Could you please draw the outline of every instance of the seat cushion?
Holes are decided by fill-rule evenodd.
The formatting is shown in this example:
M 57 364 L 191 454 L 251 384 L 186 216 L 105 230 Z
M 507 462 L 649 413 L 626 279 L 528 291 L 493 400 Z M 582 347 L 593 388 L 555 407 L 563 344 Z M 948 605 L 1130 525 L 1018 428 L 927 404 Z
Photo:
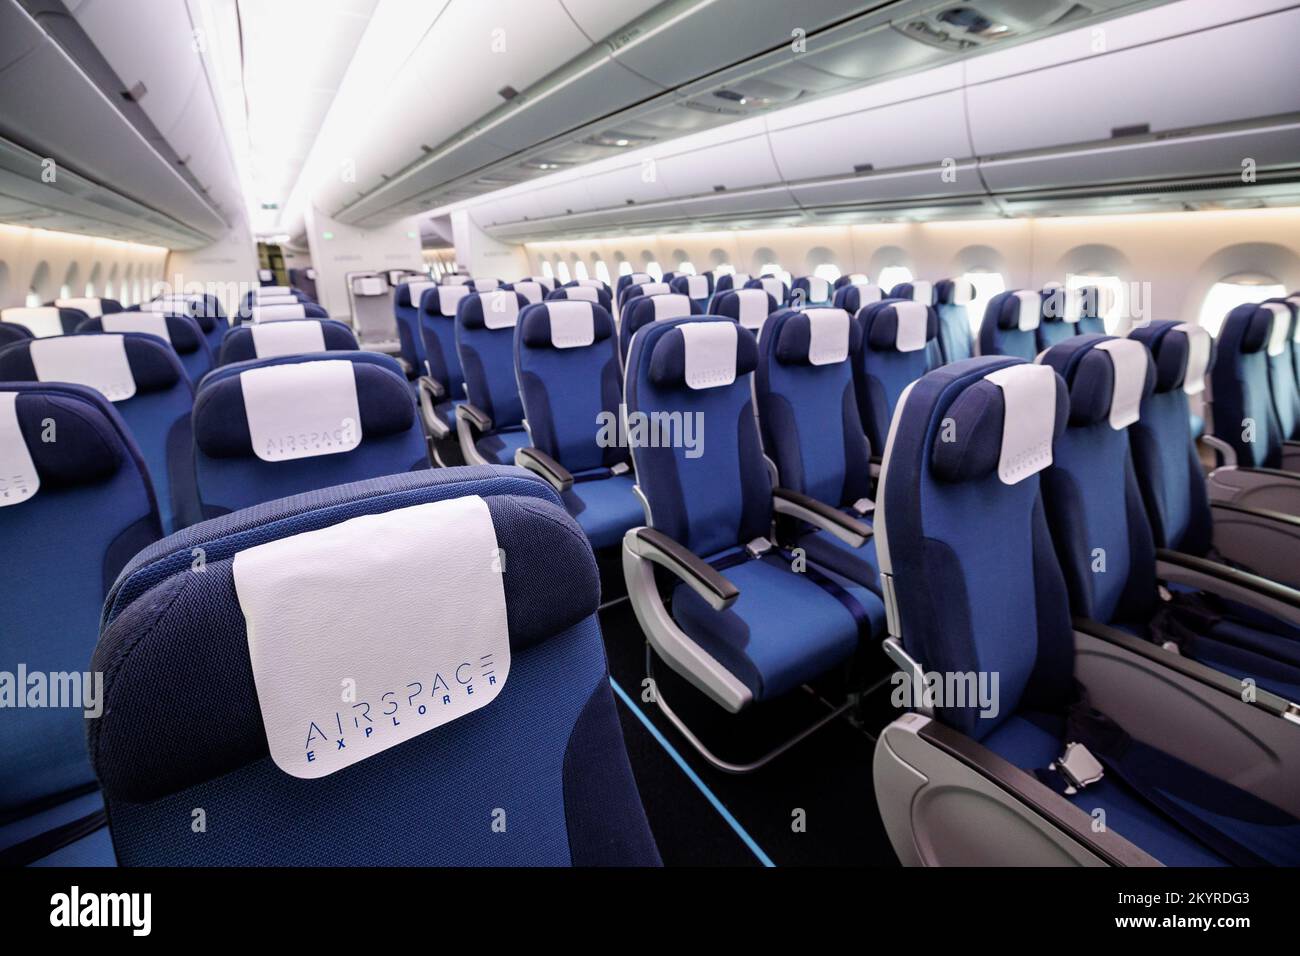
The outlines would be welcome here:
M 684 632 L 750 689 L 756 700 L 769 699 L 788 692 L 849 659 L 859 646 L 859 629 L 853 614 L 834 596 L 808 576 L 794 571 L 780 555 L 768 555 L 761 559 L 748 560 L 720 572 L 741 591 L 732 607 L 717 613 L 686 584 L 678 584 L 672 595 L 672 615 Z M 844 589 L 874 618 L 884 616 L 883 606 L 875 594 L 846 581 Z
M 576 520 L 586 535 L 593 549 L 617 546 L 626 530 L 645 523 L 644 510 L 640 500 L 634 493 L 635 479 L 629 474 L 574 483 L 571 490 L 562 495 L 565 507 Z
M 476 446 L 480 454 L 491 464 L 513 465 L 516 451 L 520 448 L 531 446 L 531 441 L 526 430 L 521 428 L 502 431 L 483 436 L 476 441 Z
M 866 589 L 876 597 L 880 589 L 879 568 L 874 537 L 858 548 L 854 548 L 824 530 L 815 530 L 802 535 L 797 542 L 805 551 L 810 562 L 824 571 L 832 574 L 839 583 L 852 585 Z M 878 599 L 865 605 L 871 620 L 873 633 L 881 633 L 886 625 L 884 603 Z

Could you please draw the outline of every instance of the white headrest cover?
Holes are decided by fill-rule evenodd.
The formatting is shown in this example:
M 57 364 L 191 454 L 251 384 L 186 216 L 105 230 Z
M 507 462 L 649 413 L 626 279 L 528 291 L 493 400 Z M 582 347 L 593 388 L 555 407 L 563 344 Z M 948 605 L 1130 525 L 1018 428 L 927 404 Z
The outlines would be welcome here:
M 870 281 L 868 276 L 864 274 L 855 273 L 850 275 L 850 284 L 857 285 L 867 285 Z
M 808 277 L 809 289 L 808 291 L 809 299 L 816 302 L 824 301 L 830 297 L 830 283 L 824 279 L 815 275 Z
M 526 281 L 536 282 L 548 291 L 553 291 L 555 286 L 553 280 L 547 278 L 543 276 L 529 276 Z
M 512 290 L 481 293 L 480 295 L 485 327 L 491 330 L 512 328 L 516 325 L 519 313 L 518 298 Z
M 277 296 L 291 294 L 293 290 L 290 286 L 285 286 L 279 285 L 277 286 L 262 286 L 254 289 L 254 296 L 258 298 L 265 296 Z
M 15 505 L 32 498 L 39 489 L 39 477 L 19 425 L 16 409 L 17 392 L 0 392 L 0 507 Z
M 513 290 L 525 296 L 530 304 L 535 304 L 543 301 L 544 295 L 544 289 L 539 283 L 532 281 L 521 281 L 513 284 Z
M 769 296 L 765 289 L 740 289 L 735 292 L 738 298 L 738 320 L 741 326 L 756 332 L 761 329 L 769 314 Z
M 925 349 L 927 338 L 927 327 L 930 307 L 918 301 L 897 302 L 893 307 L 897 316 L 896 350 L 900 352 L 911 352 Z
M 459 302 L 472 292 L 468 286 L 462 285 L 444 286 L 439 288 L 438 297 L 438 305 L 440 314 L 451 317 L 455 316 Z
M 265 461 L 274 462 L 327 455 L 351 451 L 361 444 L 362 434 L 353 363 L 345 360 L 327 360 L 255 368 L 239 373 L 252 447 L 257 457 Z
M 732 273 L 732 288 L 735 290 L 741 290 L 750 280 L 752 276 L 748 273 L 737 273 Z
M 588 286 L 574 286 L 564 290 L 568 299 L 585 301 L 594 303 L 599 301 L 599 291 L 597 288 Z
M 629 281 L 629 285 L 642 285 L 654 281 L 652 276 L 646 273 L 633 273 Z
M 296 296 L 287 295 L 265 296 L 259 297 L 254 304 L 263 307 L 274 305 L 295 305 L 302 304 Z
M 442 281 L 444 285 L 451 286 L 459 286 L 464 285 L 471 280 L 468 276 L 452 274 L 454 275 L 444 276 Z
M 912 301 L 922 303 L 928 306 L 933 302 L 933 286 L 931 282 L 927 280 L 917 280 L 912 283 L 913 289 Z
M 1050 366 L 1038 364 L 1017 364 L 990 373 L 983 378 L 1001 388 L 1005 407 L 1002 443 L 999 456 L 998 475 L 1003 484 L 1014 485 L 1052 464 L 1052 440 L 1055 426 L 1057 374 Z
M 1148 362 L 1148 351 L 1142 343 L 1131 339 L 1111 339 L 1097 344 L 1096 348 L 1105 352 L 1110 356 L 1114 369 L 1112 398 L 1109 414 L 1109 424 L 1113 430 L 1121 430 L 1139 420 L 1140 404 L 1146 381 Z
M 591 303 L 573 300 L 555 300 L 546 304 L 550 323 L 552 345 L 558 349 L 590 346 L 595 342 L 594 327 L 594 313 Z
M 376 296 L 385 294 L 389 288 L 383 277 L 375 276 L 364 276 L 353 279 L 351 285 L 353 294 L 361 296 Z
M 139 310 L 147 312 L 167 312 L 183 314 L 188 314 L 188 307 L 193 305 L 204 306 L 206 302 L 202 296 L 193 294 L 171 294 L 141 305 Z
M 671 293 L 671 288 L 669 284 L 660 282 L 653 282 L 640 285 L 641 294 L 647 296 L 661 295 Z
M 126 354 L 124 337 L 119 334 L 93 334 L 66 336 L 33 340 L 30 346 L 30 355 L 39 382 L 60 381 L 86 385 L 99 391 L 109 400 L 115 402 L 127 400 L 135 395 L 136 387 Z
M 259 269 L 258 274 L 259 280 L 270 279 L 273 275 L 272 270 L 266 269 Z
M 1280 356 L 1288 345 L 1291 329 L 1291 312 L 1289 307 L 1282 303 L 1263 303 L 1263 307 L 1272 313 L 1272 320 L 1267 347 L 1267 354 L 1272 357 Z
M 1188 347 L 1187 364 L 1184 378 L 1183 389 L 1186 394 L 1193 395 L 1203 393 L 1205 386 L 1205 378 L 1209 363 L 1211 351 L 1211 337 L 1205 329 L 1188 323 L 1181 323 L 1170 331 L 1183 333 L 1187 339 Z
M 1018 329 L 1022 331 L 1030 331 L 1035 330 L 1039 327 L 1041 316 L 1041 299 L 1038 292 L 1030 290 L 1024 290 L 1013 293 L 1018 303 Z
M 769 276 L 765 276 L 760 279 L 761 287 L 779 303 L 783 301 L 785 297 L 785 286 L 780 278 Z
M 251 308 L 251 319 L 253 323 L 280 321 L 287 319 L 301 319 L 306 317 L 306 308 L 301 302 L 291 304 L 255 305 Z
M 509 636 L 503 578 L 491 560 L 464 560 L 464 555 L 496 555 L 498 544 L 487 503 L 477 496 L 467 496 L 362 516 L 237 552 L 232 569 L 237 597 L 246 622 L 249 657 L 271 758 L 282 772 L 308 779 L 326 776 L 490 704 L 506 682 L 510 667 Z M 431 560 L 446 564 L 437 588 L 410 587 L 410 569 Z M 353 680 L 356 701 L 341 702 L 340 679 Z
M 662 321 L 689 316 L 691 315 L 691 302 L 689 297 L 681 294 L 669 294 L 650 297 L 650 301 L 653 303 L 654 321 Z
M 738 337 L 738 326 L 731 322 L 715 321 L 688 323 L 679 326 L 684 338 L 684 368 L 686 385 L 697 390 L 728 385 L 736 381 L 736 353 Z
M 601 280 L 590 278 L 576 280 L 579 286 L 588 286 L 598 288 L 603 288 L 604 284 Z
M 63 329 L 57 307 L 15 307 L 0 310 L 0 321 L 15 323 L 24 326 L 37 338 L 62 335 Z
M 250 326 L 255 354 L 258 358 L 264 358 L 326 351 L 322 323 L 314 319 L 304 319 L 262 323 Z
M 863 283 L 852 283 L 858 289 L 859 301 L 858 303 L 859 309 L 875 302 L 881 301 L 885 296 L 884 290 L 880 286 Z
M 97 297 L 74 297 L 76 298 L 55 299 L 55 307 L 81 310 L 91 318 L 96 318 L 102 316 L 102 306 L 101 299 Z
M 974 285 L 968 280 L 956 278 L 952 280 L 953 285 L 952 304 L 957 305 L 965 305 L 970 303 L 974 299 L 975 293 Z
M 687 277 L 687 293 L 691 298 L 698 299 L 706 298 L 709 294 L 709 281 L 707 276 L 697 275 L 692 275 Z
M 1042 298 L 1042 314 L 1052 318 L 1057 318 L 1072 324 L 1078 322 L 1082 316 L 1083 292 L 1079 289 L 1068 289 L 1058 282 L 1050 282 L 1044 285 L 1043 292 L 1048 294 Z
M 473 278 L 472 280 L 475 290 L 479 292 L 486 292 L 494 290 L 498 288 L 501 282 L 494 278 Z
M 427 289 L 436 287 L 438 284 L 430 280 L 420 280 L 408 282 L 408 294 L 412 307 L 418 308 L 423 294 Z
M 102 331 L 115 333 L 134 332 L 145 333 L 157 336 L 170 343 L 170 337 L 165 314 L 158 312 L 146 312 L 125 311 L 101 316 Z
M 848 358 L 850 342 L 850 316 L 846 310 L 834 308 L 814 308 L 803 311 L 810 323 L 810 337 L 808 355 L 809 363 L 816 366 L 840 363 Z

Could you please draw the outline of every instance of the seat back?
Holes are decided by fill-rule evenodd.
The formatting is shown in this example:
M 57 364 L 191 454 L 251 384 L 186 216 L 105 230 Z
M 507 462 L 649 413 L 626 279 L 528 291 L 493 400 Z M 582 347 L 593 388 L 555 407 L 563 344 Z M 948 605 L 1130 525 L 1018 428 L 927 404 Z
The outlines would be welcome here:
M 614 292 L 616 305 L 621 307 L 623 295 L 629 287 L 655 281 L 648 273 L 639 273 L 636 272 L 618 276 Z
M 706 316 L 647 325 L 631 342 L 625 379 L 628 433 L 638 484 L 647 501 L 650 524 L 704 558 L 769 533 L 772 513 L 770 477 L 764 462 L 751 391 L 751 375 L 757 362 L 757 342 L 750 332 L 730 319 Z
M 937 313 L 933 307 L 911 300 L 887 299 L 861 309 L 856 317 L 862 328 L 862 346 L 854 362 L 858 410 L 872 448 L 883 449 L 897 401 L 906 387 L 926 373 L 931 363 L 926 348 L 936 339 L 938 326 Z
M 304 319 L 248 325 L 232 328 L 224 339 L 218 365 L 284 356 L 330 351 L 354 351 L 360 348 L 351 328 L 337 320 Z
M 798 277 L 794 280 L 791 293 L 791 304 L 800 308 L 817 308 L 831 306 L 834 291 L 829 281 L 815 275 Z
M 76 330 L 78 334 L 107 332 L 112 333 L 134 332 L 155 335 L 169 344 L 176 353 L 191 382 L 196 384 L 216 363 L 208 341 L 197 321 L 186 314 L 125 310 L 121 312 L 83 320 Z
M 322 307 L 314 303 L 300 301 L 268 304 L 254 303 L 245 306 L 238 315 L 238 323 L 255 323 L 310 318 L 329 318 L 328 312 Z
M 515 374 L 514 336 L 520 310 L 529 304 L 520 293 L 501 291 L 467 296 L 458 305 L 455 324 L 456 341 L 469 401 L 490 417 L 495 431 L 523 423 L 523 409 Z
M 790 301 L 790 289 L 778 276 L 765 275 L 760 277 L 752 278 L 745 284 L 744 289 L 761 289 L 767 292 L 776 302 L 778 307 L 786 307 Z
M 400 355 L 419 375 L 428 374 L 422 337 L 420 330 L 420 304 L 424 291 L 437 288 L 437 282 L 425 279 L 413 279 L 397 285 L 394 295 L 394 311 L 400 346 Z
M 544 276 L 529 276 L 524 279 L 519 281 L 534 282 L 541 286 L 543 290 L 543 296 L 553 291 L 557 287 L 555 280 Z M 609 291 L 603 282 L 599 285 Z
M 122 419 L 107 400 L 90 388 L 70 384 L 0 382 L 0 512 L 0 544 L 10 569 L 10 581 L 0 605 L 0 672 L 50 675 L 50 693 L 57 691 L 56 675 L 88 675 L 102 604 L 111 583 L 132 555 L 161 536 L 158 510 L 145 464 Z M 76 699 L 53 706 L 17 707 L 11 698 L 0 723 L 0 818 L 39 807 L 39 803 L 94 783 L 86 753 L 84 711 L 95 709 L 85 694 L 94 692 L 93 677 L 89 687 L 76 683 Z M 16 692 L 28 693 L 25 680 Z
M 425 289 L 420 298 L 420 330 L 427 374 L 444 387 L 449 398 L 460 398 L 464 393 L 464 377 L 455 338 L 455 316 L 461 301 L 472 293 L 466 284 L 451 284 Z
M 28 331 L 31 337 L 40 338 L 75 333 L 76 329 L 88 316 L 81 310 L 51 306 L 39 306 L 37 307 L 16 307 L 0 310 L 0 324 L 20 326 Z
M 1037 333 L 1042 317 L 1042 299 L 1039 292 L 1031 290 L 1014 290 L 997 294 L 989 301 L 980 327 L 978 339 L 980 355 L 1009 355 L 1032 362 L 1038 352 Z
M 618 313 L 620 324 L 626 316 L 629 305 L 639 297 L 674 294 L 670 284 L 665 282 L 650 282 L 637 285 L 630 285 L 624 291 Z
M 876 302 L 882 301 L 886 297 L 881 287 L 867 283 L 846 283 L 837 288 L 834 293 L 833 302 L 834 307 L 843 309 L 852 315 L 856 315 L 860 310 Z
M 836 279 L 833 284 L 833 288 L 836 292 L 845 286 L 854 284 L 861 285 L 865 285 L 869 284 L 869 279 L 865 274 L 855 273 L 850 274 L 843 274 Z
M 62 336 L 22 341 L 0 348 L 0 382 L 66 382 L 91 387 L 110 399 L 139 448 L 155 489 L 164 531 L 196 521 L 190 414 L 193 402 L 193 387 L 173 349 L 155 336 L 129 332 Z
M 196 321 L 204 335 L 214 358 L 219 354 L 224 333 L 230 326 L 219 299 L 215 295 L 198 293 L 188 294 L 179 293 L 164 296 L 140 305 L 134 311 L 188 315 Z
M 491 277 L 472 277 L 467 284 L 476 293 L 482 293 L 495 291 L 501 288 L 502 284 L 501 280 Z
M 1212 545 L 1212 524 L 1204 474 L 1196 449 L 1191 427 L 1188 395 L 1203 394 L 1208 369 L 1213 365 L 1213 340 L 1202 327 L 1170 321 L 1157 321 L 1131 331 L 1128 337 L 1144 344 L 1151 354 L 1155 370 L 1154 390 L 1142 401 L 1139 419 L 1128 428 L 1138 483 L 1156 546 L 1203 556 Z
M 1281 436 L 1284 441 L 1300 440 L 1300 389 L 1297 385 L 1294 345 L 1300 332 L 1297 316 L 1300 306 L 1278 296 L 1261 304 L 1275 314 L 1275 325 L 1273 330 L 1276 340 L 1271 338 L 1267 349 L 1270 385 Z
M 674 293 L 686 295 L 700 304 L 701 312 L 707 307 L 714 290 L 713 275 L 712 271 L 693 275 L 678 275 L 671 280 L 670 285 Z
M 196 396 L 193 417 L 198 494 L 205 519 L 267 501 L 338 484 L 429 467 L 428 453 L 410 389 L 394 358 L 366 351 L 290 355 L 223 366 L 206 379 Z
M 80 297 L 58 298 L 47 304 L 61 309 L 71 309 L 83 312 L 89 317 L 97 317 L 123 311 L 123 307 L 119 301 L 110 298 L 87 296 L 89 297 Z
M 861 350 L 861 328 L 857 320 L 842 309 L 814 308 L 801 311 L 781 310 L 769 318 L 758 343 L 758 361 L 754 382 L 764 450 L 777 466 L 780 486 L 808 495 L 834 507 L 847 507 L 870 495 L 870 447 L 864 433 L 856 400 L 852 362 Z
M 725 291 L 715 294 L 712 302 L 713 314 L 733 319 L 757 336 L 768 318 L 780 308 L 777 302 L 768 292 L 760 288 L 745 288 L 737 290 Z
M 544 301 L 557 300 L 564 300 L 585 301 L 600 305 L 613 315 L 613 308 L 610 295 L 606 289 L 596 286 L 581 285 L 577 286 L 567 286 L 556 289 L 545 296 Z
M 1244 467 L 1280 467 L 1283 438 L 1272 387 L 1271 360 L 1285 347 L 1287 318 L 1284 309 L 1249 302 L 1233 309 L 1224 320 L 1217 339 L 1217 357 L 1211 375 L 1215 436 L 1229 443 L 1237 454 L 1238 464 Z
M 1069 290 L 1059 283 L 1048 283 L 1041 292 L 1042 308 L 1040 323 L 1036 333 L 1036 344 L 1039 352 L 1074 336 L 1082 316 L 1082 294 L 1079 289 Z
M 718 314 L 716 310 L 716 300 L 723 292 L 742 290 L 752 278 L 750 274 L 736 272 L 727 275 L 715 276 L 713 286 L 711 303 L 706 310 L 708 314 Z
M 1079 294 L 1080 318 L 1076 326 L 1076 334 L 1107 334 L 1104 318 L 1113 308 L 1115 295 L 1111 288 L 1096 286 L 1083 286 L 1076 290 Z
M 0 322 L 0 346 L 6 345 L 16 341 L 32 339 L 34 334 L 26 326 L 13 322 Z
M 601 434 L 609 435 L 608 424 L 617 425 L 622 403 L 622 373 L 613 320 L 601 306 L 581 301 L 553 301 L 524 308 L 515 338 L 517 375 L 523 408 L 533 446 L 557 461 L 576 476 L 628 462 L 628 451 L 618 442 L 599 442 Z M 646 299 L 650 304 L 664 297 Z
M 504 286 L 504 288 L 517 292 L 523 295 L 529 304 L 537 304 L 543 301 L 549 290 L 538 282 L 530 280 L 521 280 Z
M 979 705 L 939 707 L 936 717 L 980 740 L 1020 707 L 1050 709 L 1067 704 L 1072 696 L 1073 639 L 1064 585 L 1057 565 L 1040 492 L 1040 473 L 1049 464 L 1069 411 L 1064 384 L 1048 368 L 1007 357 L 982 357 L 953 362 L 920 378 L 903 396 L 883 457 L 874 524 L 876 548 L 886 592 L 894 595 L 890 631 L 927 673 L 998 675 L 997 713 L 981 717 Z
M 1040 360 L 1063 377 L 1071 398 L 1068 425 L 1056 445 L 1052 466 L 1044 473 L 1044 499 L 1058 557 L 1066 581 L 1072 613 L 1105 623 L 1146 622 L 1157 599 L 1153 537 L 1137 483 L 1128 431 L 1154 387 L 1155 372 L 1149 351 L 1139 341 L 1092 334 L 1077 336 L 1046 351 Z
M 942 362 L 948 363 L 962 360 L 974 356 L 974 341 L 969 318 L 968 305 L 975 297 L 975 288 L 968 279 L 956 278 L 938 281 L 934 288 L 938 326 L 938 339 Z
M 889 298 L 895 298 L 918 302 L 931 307 L 935 304 L 935 292 L 933 284 L 926 280 L 914 280 L 908 282 L 898 283 L 890 290 Z
M 124 865 L 633 865 L 659 862 L 623 748 L 598 622 L 599 580 L 591 549 L 548 485 L 512 469 L 434 470 L 333 488 L 230 516 L 161 543 L 128 573 L 126 590 L 147 579 L 149 599 L 120 603 L 106 620 L 94 661 L 105 673 L 106 716 L 90 728 L 90 757 L 104 789 L 118 861 Z M 210 820 L 226 821 L 196 839 L 170 839 L 181 806 L 204 806 Z M 339 673 L 355 679 L 355 702 L 339 704 Z M 205 575 L 194 575 L 188 563 L 195 547 L 206 554 Z M 491 823 L 508 813 L 506 837 Z M 509 574 L 490 558 L 507 554 Z
M 698 301 L 683 294 L 673 293 L 661 295 L 633 297 L 626 304 L 617 335 L 620 359 L 625 361 L 632 337 L 640 328 L 654 321 L 663 321 L 702 313 L 702 307 Z

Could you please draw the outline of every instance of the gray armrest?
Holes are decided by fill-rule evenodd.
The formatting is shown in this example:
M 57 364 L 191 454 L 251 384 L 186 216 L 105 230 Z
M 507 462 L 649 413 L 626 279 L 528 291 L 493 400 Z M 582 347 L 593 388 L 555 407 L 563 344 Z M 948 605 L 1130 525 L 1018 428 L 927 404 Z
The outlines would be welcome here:
M 665 568 L 689 586 L 717 611 L 723 611 L 735 603 L 740 593 L 734 584 L 684 546 L 656 529 L 645 527 L 633 529 L 633 541 L 637 555 Z
M 1157 549 L 1157 564 L 1156 573 L 1159 580 L 1184 584 L 1243 604 L 1296 626 L 1300 627 L 1300 591 L 1214 561 L 1166 549 Z
M 826 531 L 853 547 L 861 547 L 872 535 L 872 528 L 864 522 L 854 518 L 814 498 L 788 489 L 773 488 L 773 506 L 776 513 L 790 516 L 806 522 Z
M 492 429 L 492 419 L 475 406 L 467 402 L 457 406 L 456 411 L 458 421 L 466 423 L 479 433 L 486 433 Z
M 1225 560 L 1249 569 L 1265 578 L 1290 587 L 1300 588 L 1300 517 L 1272 510 L 1242 506 L 1231 502 L 1212 501 L 1210 505 L 1213 525 L 1213 543 L 1216 550 Z
M 417 381 L 417 392 L 422 420 L 428 433 L 436 439 L 446 438 L 450 433 L 451 429 L 436 412 L 436 406 L 444 401 L 446 392 L 440 383 L 428 376 L 422 376 Z
M 574 481 L 573 475 L 558 462 L 538 449 L 531 447 L 517 449 L 514 463 L 542 477 L 559 492 L 565 492 L 572 488 Z

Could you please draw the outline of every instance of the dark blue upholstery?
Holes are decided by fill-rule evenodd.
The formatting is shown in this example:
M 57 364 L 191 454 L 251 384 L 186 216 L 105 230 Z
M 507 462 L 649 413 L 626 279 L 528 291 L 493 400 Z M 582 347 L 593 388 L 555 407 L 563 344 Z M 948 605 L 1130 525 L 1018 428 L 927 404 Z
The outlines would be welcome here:
M 400 354 L 416 375 L 428 374 L 426 365 L 420 318 L 421 300 L 424 290 L 437 288 L 437 283 L 426 279 L 414 279 L 397 285 L 394 295 L 394 310 L 400 345 Z
M 710 314 L 727 317 L 738 322 L 757 336 L 768 318 L 780 308 L 776 300 L 762 289 L 748 287 L 740 290 L 723 290 L 714 294 Z
M 32 498 L 0 508 L 0 547 L 17 570 L 0 605 L 0 671 L 15 675 L 22 665 L 30 675 L 89 672 L 102 602 L 113 580 L 131 555 L 162 536 L 156 501 L 142 454 L 112 404 L 92 389 L 67 383 L 0 383 L 0 393 L 16 393 L 14 412 L 41 485 Z M 15 708 L 11 700 L 0 728 L 0 851 L 97 811 L 100 803 L 86 752 L 83 707 L 72 705 Z M 60 852 L 59 861 L 87 864 L 112 863 L 112 852 L 101 834 Z
M 714 277 L 712 272 L 704 272 L 693 276 L 689 275 L 677 275 L 671 280 L 670 285 L 674 293 L 686 295 L 698 302 L 701 314 L 707 308 L 714 290 Z M 697 294 L 692 295 L 692 286 Z
M 621 308 L 622 301 L 626 291 L 630 286 L 643 284 L 654 281 L 652 276 L 643 272 L 634 272 L 620 275 L 616 281 L 614 292 L 614 303 L 616 307 Z
M 265 501 L 363 479 L 429 467 L 428 452 L 410 389 L 395 360 L 380 353 L 339 351 L 263 359 L 222 366 L 205 380 L 195 399 L 193 417 L 198 498 L 205 519 Z M 281 461 L 266 461 L 256 455 L 252 447 L 240 376 L 251 369 L 324 361 L 344 359 L 353 363 L 360 417 L 361 444 L 349 451 Z M 310 411 L 314 396 L 297 393 L 286 384 L 283 405 Z M 303 430 L 318 425 L 306 416 Z
M 934 290 L 938 323 L 938 340 L 942 362 L 949 363 L 972 357 L 974 353 L 974 340 L 967 305 L 975 296 L 974 285 L 967 280 L 958 278 L 942 280 L 935 283 Z
M 420 328 L 427 374 L 444 387 L 448 400 L 461 398 L 465 394 L 464 377 L 455 338 L 455 321 L 456 311 L 461 301 L 471 293 L 466 287 L 442 285 L 423 291 L 420 303 Z
M 836 287 L 833 299 L 834 307 L 841 308 L 854 315 L 867 306 L 886 298 L 885 291 L 878 286 L 865 283 L 846 283 Z
M 670 284 L 665 282 L 649 282 L 637 285 L 630 285 L 624 290 L 618 312 L 619 324 L 626 320 L 629 308 L 640 297 L 674 294 Z
M 928 370 L 930 363 L 927 347 L 938 335 L 937 314 L 934 307 L 899 299 L 887 299 L 861 309 L 856 317 L 862 329 L 862 347 L 854 364 L 858 408 L 866 434 L 873 448 L 883 451 L 896 404 L 904 389 Z M 900 309 L 905 315 L 920 308 L 925 308 L 925 345 L 908 351 L 900 351 L 898 344 Z
M 654 321 L 702 314 L 702 307 L 698 301 L 680 293 L 666 295 L 632 297 L 625 304 L 617 335 L 620 359 L 625 360 L 631 339 L 637 330 Z
M 1274 400 L 1269 345 L 1273 332 L 1274 312 L 1260 305 L 1251 303 L 1241 305 L 1230 311 L 1221 328 L 1217 340 L 1217 357 L 1211 376 L 1213 400 L 1214 434 L 1232 446 L 1242 467 L 1280 467 L 1283 437 Z
M 472 294 L 462 299 L 456 311 L 455 337 L 469 402 L 489 417 L 492 423 L 490 431 L 476 439 L 476 446 L 487 462 L 495 464 L 513 464 L 515 451 L 529 443 L 523 424 L 523 408 L 515 375 L 514 338 L 518 312 L 529 305 L 520 293 L 502 291 L 496 293 Z M 499 320 L 493 305 L 506 307 L 499 317 L 502 327 L 488 327 Z
M 767 275 L 751 278 L 744 287 L 749 288 L 765 289 L 776 302 L 778 307 L 788 306 L 790 302 L 790 288 L 778 276 Z
M 106 676 L 107 716 L 89 729 L 90 756 L 104 787 L 118 856 L 126 865 L 653 865 L 659 862 L 621 741 L 598 624 L 599 582 L 590 548 L 549 487 L 516 469 L 463 468 L 381 479 L 312 493 L 209 523 L 163 543 L 132 576 L 148 575 L 151 587 L 107 620 L 94 660 Z M 303 780 L 280 771 L 270 759 L 250 662 L 245 622 L 232 580 L 232 555 L 250 546 L 367 515 L 466 495 L 480 495 L 487 504 L 499 545 L 510 556 L 510 572 L 502 577 L 511 649 L 510 675 L 493 703 L 325 777 Z M 175 820 L 199 805 L 222 824 L 201 835 L 175 837 Z M 195 575 L 178 562 L 198 546 L 209 556 L 205 574 Z M 493 832 L 493 808 L 507 810 L 507 831 Z M 428 639 L 435 642 L 447 622 L 432 621 Z
M 525 296 L 530 304 L 537 304 L 543 301 L 548 293 L 552 291 L 549 287 L 538 281 L 530 279 L 525 279 L 504 285 L 503 289 L 517 292 Z
M 517 376 L 532 445 L 563 465 L 575 478 L 573 488 L 562 495 L 565 507 L 578 522 L 595 550 L 618 545 L 625 531 L 644 522 L 643 508 L 634 494 L 631 476 L 613 473 L 612 468 L 624 472 L 630 464 L 629 450 L 617 443 L 600 445 L 601 422 L 618 422 L 622 397 L 622 376 L 613 321 L 604 309 L 595 304 L 551 302 L 527 306 L 521 314 L 515 339 Z M 590 345 L 555 345 L 550 319 L 557 308 L 586 311 L 595 340 Z M 612 430 L 608 426 L 602 430 L 608 438 Z
M 320 305 L 300 298 L 296 304 L 302 308 L 302 315 L 286 316 L 284 318 L 315 318 L 324 319 L 329 318 L 328 312 Z M 253 309 L 261 307 L 256 303 L 246 303 L 242 304 L 232 323 L 237 324 L 253 321 Z M 275 304 L 261 308 L 275 308 Z
M 25 326 L 15 322 L 0 322 L 0 347 L 14 342 L 33 338 L 32 332 Z
M 1077 334 L 1077 326 L 1081 316 L 1076 304 L 1080 294 L 1056 284 L 1044 288 L 1041 293 L 1042 305 L 1040 324 L 1036 333 L 1036 348 L 1041 351 L 1070 338 Z
M 125 352 L 135 384 L 134 397 L 113 403 L 140 449 L 155 489 L 164 530 L 178 528 L 199 519 L 192 506 L 194 481 L 190 416 L 193 400 L 193 388 L 173 349 L 155 336 L 138 333 L 123 333 Z M 38 380 L 30 351 L 35 342 L 58 342 L 82 337 L 67 337 L 22 341 L 0 348 L 0 381 L 29 382 Z
M 190 316 L 198 323 L 215 358 L 219 354 L 224 333 L 230 326 L 220 300 L 216 295 L 208 293 L 179 293 L 168 296 L 163 296 L 138 306 L 133 306 L 125 311 L 176 312 Z
M 162 315 L 166 327 L 168 343 L 176 353 L 190 381 L 195 384 L 215 365 L 215 357 L 208 340 L 196 320 L 185 314 L 171 313 L 148 313 L 152 315 Z M 75 331 L 79 334 L 104 332 L 104 318 L 86 318 Z
M 1266 300 L 1262 305 L 1273 308 L 1277 311 L 1280 331 L 1275 330 L 1278 340 L 1265 349 L 1269 356 L 1269 380 L 1281 436 L 1284 441 L 1300 441 L 1300 389 L 1297 385 L 1297 369 L 1295 363 L 1294 347 L 1297 340 L 1297 316 L 1300 311 L 1300 305 L 1280 297 Z
M 240 362 L 247 362 L 263 357 L 257 354 L 252 325 L 245 325 L 230 329 L 223 341 L 217 365 L 225 365 Z M 321 327 L 323 342 L 326 351 L 354 351 L 360 348 L 350 326 L 336 320 L 306 319 L 296 321 L 318 323 Z M 278 325 L 283 323 L 272 323 Z
M 818 276 L 802 276 L 794 280 L 791 291 L 791 303 L 797 307 L 809 308 L 830 306 L 832 301 L 835 290 L 830 282 Z
M 1037 332 L 1042 316 L 1041 297 L 1039 293 L 1026 290 L 1010 290 L 994 296 L 987 305 L 978 335 L 979 349 L 981 356 L 1006 355 L 1032 361 L 1038 353 Z M 1037 302 L 1037 309 L 1032 308 L 1032 302 Z M 1026 305 L 1022 311 L 1022 298 Z

